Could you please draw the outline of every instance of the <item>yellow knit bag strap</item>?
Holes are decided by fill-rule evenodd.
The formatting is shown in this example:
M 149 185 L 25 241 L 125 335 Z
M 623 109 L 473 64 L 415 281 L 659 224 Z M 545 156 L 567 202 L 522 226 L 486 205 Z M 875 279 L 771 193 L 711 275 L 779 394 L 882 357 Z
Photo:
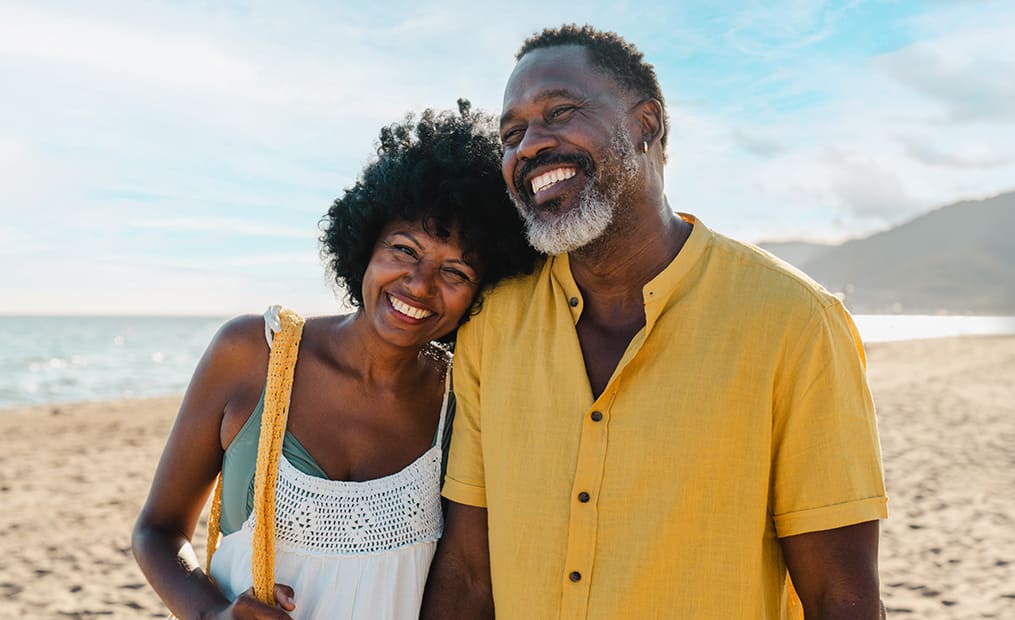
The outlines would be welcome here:
M 255 474 L 253 551 L 252 566 L 254 594 L 259 600 L 274 607 L 275 492 L 294 372 L 304 321 L 303 317 L 288 309 L 284 309 L 279 312 L 281 331 L 274 336 L 269 362 Z
M 220 528 L 222 492 L 222 478 L 221 471 L 217 477 L 208 523 L 207 532 L 206 555 L 205 572 L 211 579 L 211 566 L 212 558 L 218 546 L 221 535 Z

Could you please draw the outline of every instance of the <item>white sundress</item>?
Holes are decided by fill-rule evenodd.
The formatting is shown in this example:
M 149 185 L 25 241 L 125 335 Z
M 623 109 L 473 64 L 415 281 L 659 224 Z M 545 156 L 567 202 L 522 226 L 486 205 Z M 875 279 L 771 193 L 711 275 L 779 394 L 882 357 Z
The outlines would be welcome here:
M 284 456 L 280 458 L 276 497 L 275 581 L 293 587 L 296 609 L 290 614 L 297 620 L 396 620 L 417 618 L 431 560 L 443 530 L 440 491 L 442 449 L 439 438 L 443 437 L 450 391 L 449 370 L 435 444 L 403 470 L 381 478 L 361 482 L 337 481 L 311 476 L 296 469 Z M 223 538 L 211 562 L 211 576 L 231 601 L 252 586 L 251 558 L 254 512 L 237 531 Z

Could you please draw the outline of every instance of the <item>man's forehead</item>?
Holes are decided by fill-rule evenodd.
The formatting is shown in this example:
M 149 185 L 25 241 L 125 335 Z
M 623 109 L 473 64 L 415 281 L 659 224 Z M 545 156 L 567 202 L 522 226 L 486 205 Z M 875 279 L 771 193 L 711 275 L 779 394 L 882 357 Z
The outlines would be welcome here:
M 507 112 L 512 105 L 544 98 L 550 93 L 561 95 L 567 93 L 578 95 L 592 88 L 599 90 L 612 89 L 613 83 L 604 72 L 593 66 L 589 52 L 585 47 L 577 45 L 563 45 L 536 49 L 527 53 L 519 60 L 507 82 L 504 93 L 504 111 Z
M 515 72 L 535 66 L 547 65 L 559 65 L 563 64 L 575 67 L 591 67 L 592 63 L 590 51 L 585 46 L 576 44 L 569 44 L 565 45 L 557 45 L 530 50 L 519 59 L 516 65 Z

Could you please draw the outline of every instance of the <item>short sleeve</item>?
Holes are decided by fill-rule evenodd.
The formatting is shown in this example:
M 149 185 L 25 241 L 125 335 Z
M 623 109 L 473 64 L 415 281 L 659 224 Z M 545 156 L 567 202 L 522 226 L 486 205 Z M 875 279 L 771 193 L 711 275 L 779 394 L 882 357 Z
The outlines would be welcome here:
M 486 507 L 485 479 L 482 446 L 480 403 L 480 375 L 482 355 L 481 341 L 484 319 L 490 310 L 486 308 L 458 330 L 453 368 L 453 383 L 456 402 L 456 411 L 446 475 L 442 493 L 447 499 L 462 504 L 479 507 Z
M 775 527 L 778 537 L 831 529 L 888 517 L 875 410 L 866 375 L 866 362 L 861 340 L 851 318 L 837 299 L 817 308 L 809 326 L 799 332 L 796 342 L 787 348 L 788 354 L 776 380 L 773 428 L 773 477 L 771 502 Z

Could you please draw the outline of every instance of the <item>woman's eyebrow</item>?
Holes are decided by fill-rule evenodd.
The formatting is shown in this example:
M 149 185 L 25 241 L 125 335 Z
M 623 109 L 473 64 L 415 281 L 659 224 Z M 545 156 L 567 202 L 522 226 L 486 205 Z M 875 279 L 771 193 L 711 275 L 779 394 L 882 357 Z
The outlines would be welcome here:
M 469 269 L 476 270 L 471 265 L 462 258 L 450 258 L 446 262 L 458 264 L 468 267 Z
M 391 233 L 392 236 L 401 236 L 406 238 L 416 245 L 418 249 L 422 250 L 423 246 L 420 242 L 414 235 L 409 232 L 405 231 L 398 231 L 396 230 Z

